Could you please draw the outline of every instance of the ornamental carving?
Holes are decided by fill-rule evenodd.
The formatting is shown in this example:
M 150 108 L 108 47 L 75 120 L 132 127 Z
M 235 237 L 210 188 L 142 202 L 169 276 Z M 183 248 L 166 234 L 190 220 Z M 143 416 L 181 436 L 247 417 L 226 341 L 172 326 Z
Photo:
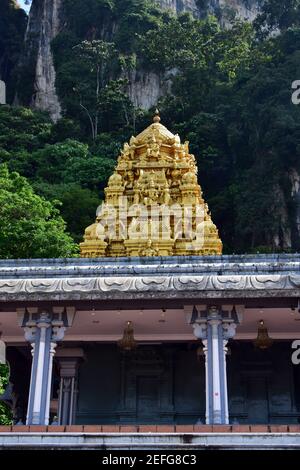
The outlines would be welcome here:
M 160 118 L 157 112 L 150 126 L 123 146 L 114 173 L 110 176 L 105 192 L 105 200 L 95 222 L 85 230 L 84 241 L 80 245 L 82 257 L 125 256 L 145 256 L 198 255 L 217 255 L 222 253 L 222 245 L 217 228 L 213 222 L 207 206 L 202 197 L 202 191 L 197 181 L 197 170 L 195 158 L 189 151 L 188 141 L 182 144 L 178 135 L 174 135 L 160 123 Z
M 49 299 L 56 300 L 69 299 L 114 298 L 150 298 L 163 296 L 163 298 L 181 298 L 185 297 L 220 298 L 221 293 L 222 298 L 239 297 L 271 297 L 275 296 L 284 297 L 299 297 L 300 281 L 300 275 L 293 274 L 269 275 L 207 275 L 171 275 L 151 273 L 139 276 L 134 274 L 122 276 L 114 275 L 105 275 L 94 277 L 90 277 L 87 271 L 83 277 L 20 279 L 0 280 L 0 301 L 10 300 Z M 151 245 L 146 248 L 145 256 L 156 256 L 155 248 Z

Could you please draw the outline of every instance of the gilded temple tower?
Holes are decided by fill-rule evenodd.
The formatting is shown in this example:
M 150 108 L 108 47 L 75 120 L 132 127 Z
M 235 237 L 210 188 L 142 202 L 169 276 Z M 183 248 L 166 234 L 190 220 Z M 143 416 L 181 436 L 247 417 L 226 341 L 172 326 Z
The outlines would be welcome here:
M 174 135 L 160 123 L 158 110 L 153 118 L 154 122 L 136 137 L 131 137 L 129 144 L 125 143 L 114 172 L 109 179 L 105 192 L 105 201 L 98 210 L 95 223 L 85 229 L 84 242 L 80 245 L 82 257 L 115 256 L 160 256 L 183 255 L 216 255 L 222 253 L 222 243 L 207 206 L 202 197 L 202 191 L 197 181 L 197 169 L 194 155 L 190 154 L 188 142 L 182 144 L 178 135 Z

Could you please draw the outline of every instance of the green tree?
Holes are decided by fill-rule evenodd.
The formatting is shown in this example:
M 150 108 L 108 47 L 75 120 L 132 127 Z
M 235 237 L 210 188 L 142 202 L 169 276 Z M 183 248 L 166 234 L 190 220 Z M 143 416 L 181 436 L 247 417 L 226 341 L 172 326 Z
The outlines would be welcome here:
M 22 258 L 65 257 L 74 256 L 77 251 L 77 247 L 72 241 L 71 237 L 65 232 L 65 223 L 61 217 L 57 208 L 52 204 L 34 193 L 33 189 L 27 181 L 17 173 L 10 173 L 5 165 L 0 165 L 0 258 Z
M 96 210 L 101 201 L 96 191 L 93 191 L 87 188 L 83 188 L 78 184 L 74 183 L 62 184 L 48 184 L 44 182 L 34 183 L 34 189 L 48 200 L 53 201 L 59 200 L 61 202 L 60 211 L 61 215 L 66 222 L 68 231 L 72 237 L 77 242 L 81 242 L 83 239 L 84 230 L 96 218 Z
M 69 52 L 63 61 L 59 56 L 62 48 L 66 48 L 65 42 L 59 36 L 53 44 L 58 72 L 57 77 L 58 90 L 67 113 L 71 116 L 79 116 L 83 123 L 84 127 L 95 141 L 99 133 L 113 130 L 129 124 L 133 107 L 126 92 L 127 82 L 125 71 L 132 67 L 134 60 L 124 55 L 119 55 L 114 43 L 96 39 L 91 41 L 85 40 L 75 45 L 69 45 Z M 123 77 L 119 76 L 123 69 Z
M 6 425 L 11 424 L 12 420 L 12 415 L 10 410 L 6 405 L 6 404 L 0 401 L 0 425 Z M 8 366 L 4 364 L 0 364 L 0 396 L 3 394 L 8 383 L 9 377 L 9 370 Z
M 175 28 L 178 19 L 174 19 L 162 28 L 162 37 L 176 37 L 175 32 L 178 28 L 178 40 L 172 53 L 172 41 L 158 49 L 158 41 L 155 37 L 146 45 L 153 60 L 158 57 L 157 63 L 166 63 L 169 68 L 179 64 L 173 79 L 172 94 L 161 101 L 161 112 L 167 125 L 191 142 L 191 148 L 198 158 L 199 178 L 216 223 L 220 229 L 226 252 L 254 251 L 259 247 L 268 250 L 289 250 L 289 233 L 293 231 L 292 240 L 294 250 L 299 248 L 299 233 L 295 227 L 296 202 L 291 198 L 291 183 L 289 177 L 291 171 L 299 172 L 299 107 L 291 104 L 291 80 L 299 76 L 299 31 L 295 28 L 259 43 L 256 39 L 252 25 L 242 25 L 238 22 L 229 30 L 222 30 L 209 19 L 205 22 L 201 22 L 197 37 L 197 30 L 193 31 L 194 42 L 199 41 L 198 47 L 193 48 L 192 38 L 185 34 L 186 24 L 192 24 L 188 29 L 193 29 L 194 20 L 184 17 L 181 27 Z
M 32 110 L 28 108 L 4 105 L 0 107 L 0 147 L 15 154 L 16 152 L 25 150 L 30 152 L 44 146 L 51 138 L 51 134 L 52 124 L 48 116 L 44 113 Z
M 85 188 L 96 190 L 106 181 L 112 172 L 115 164 L 115 159 L 107 157 L 99 152 L 91 153 L 87 144 L 71 139 L 66 139 L 65 141 L 53 144 L 48 144 L 43 148 L 27 156 L 26 163 L 31 169 L 31 174 L 30 178 L 33 184 L 39 184 L 41 192 L 43 191 L 42 187 L 44 183 L 48 184 L 63 184 L 76 183 Z M 95 149 L 100 150 L 99 142 L 101 135 L 95 144 Z M 117 154 L 118 148 L 115 149 Z M 106 152 L 109 150 L 107 146 Z M 17 164 L 20 168 L 20 163 Z
M 290 27 L 300 25 L 300 0 L 265 0 L 262 5 L 260 14 L 258 16 L 255 21 L 255 26 L 264 37 L 267 33 L 278 30 L 285 31 Z
M 79 94 L 79 103 L 86 113 L 90 123 L 92 136 L 93 140 L 95 140 L 98 134 L 99 128 L 99 117 L 101 110 L 102 103 L 101 96 L 101 92 L 107 83 L 109 78 L 108 75 L 108 63 L 112 60 L 115 53 L 115 44 L 99 40 L 95 40 L 91 41 L 85 41 L 74 47 L 74 52 L 79 55 L 79 56 L 89 69 L 90 73 L 94 75 L 94 88 L 86 87 L 86 83 L 80 82 L 77 87 L 74 87 L 74 91 Z M 86 91 L 89 91 L 89 98 L 87 95 Z
M 27 178 L 36 193 L 51 201 L 59 200 L 62 204 L 59 211 L 66 222 L 68 231 L 76 241 L 81 241 L 85 228 L 95 216 L 95 211 L 100 202 L 106 182 L 113 170 L 122 141 L 128 138 L 128 136 L 105 134 L 99 134 L 97 138 L 91 145 L 71 138 L 65 138 L 69 135 L 81 136 L 78 125 L 69 119 L 64 118 L 53 124 L 45 114 L 19 107 L 1 106 L 0 111 L 0 163 L 6 163 L 10 171 L 16 171 Z
M 226 252 L 289 249 L 289 237 L 292 232 L 292 249 L 300 249 L 299 230 L 296 225 L 297 203 L 291 175 L 299 175 L 300 129 L 300 107 L 291 104 L 291 83 L 300 77 L 300 55 L 299 0 L 266 0 L 255 28 L 248 22 L 231 20 L 231 28 L 222 28 L 216 18 L 196 19 L 187 14 L 176 16 L 161 10 L 151 0 L 63 0 L 65 26 L 52 43 L 56 73 L 56 87 L 63 108 L 64 118 L 53 126 L 47 116 L 22 108 L 0 107 L 0 162 L 6 162 L 9 168 L 27 177 L 36 192 L 51 201 L 62 200 L 61 212 L 73 237 L 79 241 L 88 217 L 92 222 L 97 201 L 103 198 L 103 189 L 112 170 L 121 144 L 149 124 L 153 113 L 134 109 L 127 97 L 125 77 L 131 88 L 143 86 L 138 80 L 155 76 L 166 85 L 164 95 L 159 103 L 163 123 L 189 141 L 191 150 L 197 156 L 200 181 L 214 219 L 220 230 Z M 98 60 L 94 60 L 93 44 L 99 48 Z M 82 104 L 87 108 L 92 118 L 92 126 L 86 112 L 80 104 L 80 95 Z M 80 50 L 85 43 L 87 50 Z

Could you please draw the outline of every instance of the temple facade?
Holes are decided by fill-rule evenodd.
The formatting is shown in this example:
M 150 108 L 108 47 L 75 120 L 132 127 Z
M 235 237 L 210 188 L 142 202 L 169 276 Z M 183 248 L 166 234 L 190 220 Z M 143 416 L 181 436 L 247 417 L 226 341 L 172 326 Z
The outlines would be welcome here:
M 0 261 L 1 328 L 11 369 L 11 384 L 4 399 L 13 406 L 15 423 L 48 424 L 54 421 L 62 424 L 159 423 L 193 424 L 198 423 L 298 423 L 300 414 L 299 388 L 300 384 L 300 367 L 292 362 L 292 343 L 300 338 L 299 283 L 300 255 L 198 257 L 130 258 L 11 261 Z M 261 332 L 267 327 L 267 341 Z M 255 345 L 258 336 L 263 343 Z M 131 328 L 126 341 L 129 321 Z
M 261 430 L 270 430 L 269 426 L 283 426 L 287 434 L 280 442 L 286 446 L 300 436 L 300 368 L 297 351 L 300 345 L 300 255 L 222 255 L 222 244 L 197 181 L 197 169 L 194 156 L 189 153 L 188 146 L 164 127 L 157 114 L 152 125 L 125 145 L 105 192 L 106 199 L 98 208 L 95 222 L 86 229 L 80 258 L 37 260 L 0 260 L 0 324 L 10 370 L 10 383 L 1 399 L 12 408 L 15 442 L 4 428 L 0 434 L 0 445 L 23 441 L 25 431 L 50 431 L 52 445 L 63 430 L 80 430 L 83 444 L 84 427 L 99 426 L 99 439 L 113 439 L 111 432 L 115 425 L 128 430 L 157 429 L 189 429 L 200 446 L 204 435 L 220 446 L 226 437 L 210 437 L 210 432 L 219 428 L 237 430 L 235 445 L 247 444 L 251 430 L 260 429 L 256 438 L 259 446 Z M 126 442 L 139 446 L 131 433 Z M 171 432 L 168 442 L 178 442 Z M 64 442 L 71 442 L 73 435 L 66 436 Z

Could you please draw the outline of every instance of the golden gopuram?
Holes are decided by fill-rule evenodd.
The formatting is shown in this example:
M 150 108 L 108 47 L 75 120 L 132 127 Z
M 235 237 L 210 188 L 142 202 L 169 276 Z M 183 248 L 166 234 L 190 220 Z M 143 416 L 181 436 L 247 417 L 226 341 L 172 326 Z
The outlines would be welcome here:
M 105 192 L 105 201 L 98 209 L 95 223 L 86 228 L 83 242 L 80 247 L 82 257 L 157 256 L 186 255 L 217 255 L 222 253 L 222 243 L 219 237 L 218 230 L 213 222 L 207 205 L 202 197 L 202 191 L 197 181 L 197 168 L 194 155 L 190 154 L 188 142 L 182 144 L 178 135 L 174 135 L 161 123 L 158 110 L 153 119 L 153 123 L 137 136 L 131 138 L 129 144 L 125 143 L 114 172 L 110 177 Z

